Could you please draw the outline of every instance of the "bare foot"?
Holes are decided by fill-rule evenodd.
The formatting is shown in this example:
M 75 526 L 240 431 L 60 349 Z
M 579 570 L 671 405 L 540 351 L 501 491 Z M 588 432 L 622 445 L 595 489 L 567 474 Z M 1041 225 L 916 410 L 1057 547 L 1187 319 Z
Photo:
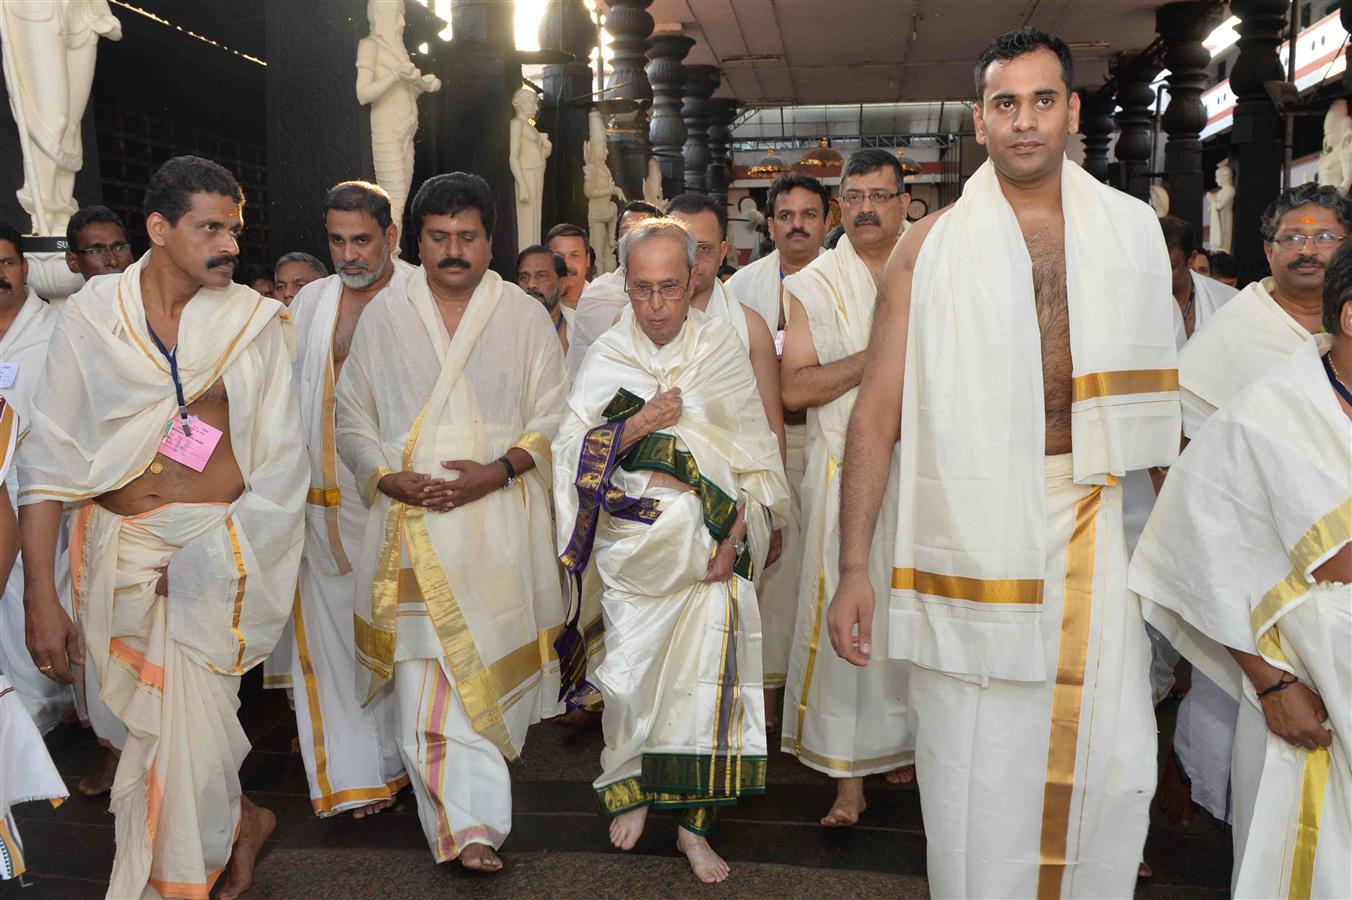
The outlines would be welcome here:
M 633 848 L 644 831 L 648 809 L 646 805 L 622 813 L 612 819 L 609 828 L 609 833 L 612 844 L 619 849 L 627 851 Z
M 765 687 L 764 692 L 764 715 L 766 732 L 775 731 L 779 726 L 779 710 L 781 703 L 781 688 Z
M 600 710 L 593 711 L 579 707 L 571 709 L 554 720 L 560 724 L 576 728 L 584 728 L 599 727 L 601 722 L 601 714 Z
M 730 867 L 712 848 L 704 837 L 695 834 L 682 827 L 678 827 L 676 848 L 685 854 L 696 876 L 706 884 L 720 883 L 730 875 Z
M 222 900 L 235 900 L 250 888 L 258 855 L 262 847 L 275 828 L 276 818 L 272 812 L 255 804 L 247 798 L 241 797 L 241 816 L 239 832 L 217 896 Z
M 374 801 L 370 803 L 352 810 L 352 814 L 355 819 L 360 819 L 377 814 L 394 805 L 396 801 L 394 797 Z
M 1193 817 L 1193 808 L 1190 783 L 1182 771 L 1175 755 L 1170 751 L 1161 772 L 1156 795 L 1156 800 L 1170 822 L 1176 825 L 1189 825 Z
M 492 848 L 484 844 L 474 843 L 464 848 L 457 859 L 466 870 L 490 873 L 501 871 L 504 866 L 503 861 Z
M 905 765 L 885 774 L 885 780 L 890 784 L 898 785 L 907 784 L 912 784 L 915 780 L 915 769 L 914 765 Z
M 867 807 L 863 790 L 863 778 L 842 778 L 837 781 L 837 796 L 829 812 L 820 821 L 821 826 L 829 828 L 848 827 L 857 824 L 860 815 Z
M 101 769 L 96 773 L 86 776 L 80 780 L 77 787 L 81 794 L 92 797 L 108 793 L 111 790 L 120 756 L 117 750 L 109 748 L 107 752 Z

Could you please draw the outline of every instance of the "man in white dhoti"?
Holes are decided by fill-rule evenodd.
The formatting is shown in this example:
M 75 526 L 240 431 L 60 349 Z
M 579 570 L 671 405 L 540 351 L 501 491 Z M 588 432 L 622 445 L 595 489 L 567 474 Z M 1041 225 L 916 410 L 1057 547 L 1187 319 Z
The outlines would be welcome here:
M 48 343 L 59 313 L 32 291 L 27 282 L 28 264 L 23 255 L 21 237 L 15 228 L 0 222 L 0 394 L 16 414 L 21 431 L 16 434 L 20 447 L 32 420 L 32 399 L 41 381 Z M 0 603 L 0 667 L 41 733 L 45 734 L 73 709 L 74 696 L 69 686 L 49 680 L 36 670 L 24 643 L 25 625 L 23 602 L 24 584 L 22 566 L 14 566 L 6 581 Z M 18 498 L 18 465 L 9 466 L 7 485 L 11 498 Z
M 296 422 L 288 322 L 281 304 L 231 282 L 242 224 L 243 192 L 225 168 L 198 157 L 176 157 L 152 175 L 144 201 L 152 250 L 123 274 L 96 278 L 67 302 L 54 333 L 34 400 L 31 430 L 21 451 L 21 511 L 29 649 L 41 672 L 68 685 L 83 644 L 97 671 L 103 701 L 129 731 L 111 792 L 117 840 L 109 897 L 206 897 L 220 879 L 219 896 L 233 899 L 249 888 L 257 853 L 275 825 L 274 816 L 243 797 L 237 772 L 250 746 L 236 715 L 239 678 L 273 649 L 292 606 L 303 536 L 302 516 L 306 479 L 303 436 Z M 71 538 L 71 580 L 76 626 L 60 605 L 52 572 L 63 504 L 77 506 Z
M 758 312 L 774 335 L 775 352 L 782 356 L 787 309 L 782 300 L 782 280 L 800 270 L 821 252 L 828 221 L 829 193 L 816 178 L 798 173 L 785 173 L 772 182 L 767 195 L 767 224 L 776 250 L 738 270 L 726 283 L 726 290 L 740 302 Z M 796 612 L 801 551 L 799 486 L 804 474 L 805 414 L 784 410 L 785 465 L 791 496 L 791 515 L 783 527 L 783 550 L 774 565 L 767 567 L 758 592 L 762 616 L 766 722 L 771 732 L 778 726 L 782 692 L 787 674 Z
M 1322 290 L 1326 262 L 1352 228 L 1352 206 L 1334 187 L 1309 183 L 1284 191 L 1265 211 L 1262 222 L 1265 252 L 1273 275 L 1245 287 L 1219 311 L 1179 355 L 1179 375 L 1186 437 L 1194 437 L 1209 415 L 1265 370 L 1287 358 L 1321 328 Z
M 769 541 L 770 517 L 783 517 L 789 500 L 777 441 L 768 425 L 745 347 L 725 322 L 692 307 L 693 271 L 699 264 L 696 238 L 675 220 L 639 223 L 619 244 L 633 305 L 590 349 L 574 386 L 557 440 L 554 491 L 562 561 L 572 575 L 594 572 L 602 584 L 606 654 L 595 675 L 604 698 L 602 773 L 594 784 L 602 814 L 612 818 L 609 835 L 616 848 L 631 850 L 643 831 L 649 807 L 682 809 L 677 844 L 702 882 L 722 882 L 730 870 L 705 840 L 718 807 L 765 790 L 767 756 L 762 704 L 760 632 L 751 561 Z
M 378 296 L 363 313 L 337 388 L 337 446 L 370 509 L 363 541 L 353 548 L 358 592 L 354 624 L 361 697 L 373 703 L 392 680 L 403 760 L 413 785 L 425 836 L 437 863 L 458 859 L 468 869 L 497 872 L 504 865 L 496 852 L 511 831 L 511 790 L 507 762 L 519 756 L 529 725 L 558 710 L 559 680 L 554 646 L 564 614 L 559 573 L 550 538 L 550 446 L 563 406 L 566 383 L 562 353 L 547 314 L 535 300 L 488 269 L 496 212 L 489 186 L 478 176 L 456 173 L 428 178 L 413 199 L 412 218 L 422 266 Z
M 1151 208 L 1098 182 L 1063 156 L 1067 139 L 1079 126 L 1070 52 L 1063 40 L 1031 26 L 997 37 L 978 62 L 974 127 L 990 158 L 969 180 L 959 201 L 906 231 L 890 261 L 847 434 L 842 488 L 840 582 L 828 618 L 833 648 L 858 666 L 871 659 L 874 591 L 868 575 L 871 543 L 895 441 L 901 437 L 888 653 L 912 661 L 909 696 L 917 717 L 916 765 L 926 829 L 929 887 L 934 896 L 1130 896 L 1138 870 L 1154 785 L 1154 720 L 1147 676 L 1149 648 L 1137 603 L 1127 591 L 1119 477 L 1132 470 L 1170 464 L 1178 453 L 1179 412 L 1168 255 Z
M 579 299 L 566 356 L 570 376 L 575 376 L 587 349 L 598 337 L 612 326 L 622 310 L 630 303 L 624 291 L 625 273 L 621 267 L 611 272 L 601 274 L 587 285 Z M 661 218 L 663 212 L 652 204 L 641 200 L 630 200 L 621 209 L 616 221 L 616 245 L 631 226 L 650 218 Z
M 863 149 L 850 156 L 844 170 L 842 199 L 845 233 L 836 248 L 823 254 L 801 271 L 784 279 L 784 294 L 790 309 L 784 345 L 782 393 L 787 409 L 808 410 L 808 473 L 802 480 L 804 531 L 801 577 L 795 579 L 797 616 L 784 705 L 785 724 L 781 748 L 804 764 L 836 779 L 837 797 L 820 823 L 828 828 L 854 825 L 865 808 L 863 776 L 884 772 L 894 784 L 913 779 L 914 733 L 907 696 L 908 662 L 888 657 L 885 633 L 896 528 L 896 486 L 891 476 L 872 543 L 869 574 L 875 597 L 876 654 L 862 669 L 825 650 L 821 640 L 827 605 L 838 584 L 840 485 L 838 470 L 844 455 L 845 432 L 864 367 L 864 357 L 883 268 L 901 232 L 907 204 L 903 170 L 893 153 Z
M 1329 334 L 1307 341 L 1233 397 L 1201 428 L 1168 476 L 1131 566 L 1130 587 L 1141 594 L 1147 616 L 1195 663 L 1240 702 L 1233 755 L 1235 863 L 1231 886 L 1236 897 L 1352 897 L 1352 763 L 1349 759 L 1352 712 L 1352 542 L 1352 454 L 1349 450 L 1352 370 L 1352 251 L 1344 247 L 1327 264 L 1322 318 Z
M 297 358 L 295 369 L 301 425 L 308 444 L 310 475 L 306 506 L 306 538 L 287 657 L 295 704 L 299 745 L 316 814 L 326 816 L 350 810 L 357 819 L 393 805 L 395 792 L 408 783 L 400 751 L 394 701 L 385 693 L 362 709 L 366 697 L 357 695 L 357 666 L 353 632 L 357 585 L 353 564 L 365 538 L 369 511 L 351 469 L 338 454 L 335 433 L 336 388 L 363 313 L 387 287 L 400 288 L 406 271 L 394 262 L 398 236 L 387 195 L 378 185 L 352 180 L 333 186 L 324 200 L 325 228 L 336 274 L 313 282 L 299 292 L 291 309 L 296 322 Z

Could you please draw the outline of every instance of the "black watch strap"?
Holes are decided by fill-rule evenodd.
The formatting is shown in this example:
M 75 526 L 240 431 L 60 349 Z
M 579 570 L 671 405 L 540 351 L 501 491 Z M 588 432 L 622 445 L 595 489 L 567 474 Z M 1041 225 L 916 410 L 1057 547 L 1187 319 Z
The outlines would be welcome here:
M 508 455 L 504 454 L 496 460 L 503 464 L 507 470 L 508 480 L 508 484 L 512 483 L 517 478 L 517 473 Z

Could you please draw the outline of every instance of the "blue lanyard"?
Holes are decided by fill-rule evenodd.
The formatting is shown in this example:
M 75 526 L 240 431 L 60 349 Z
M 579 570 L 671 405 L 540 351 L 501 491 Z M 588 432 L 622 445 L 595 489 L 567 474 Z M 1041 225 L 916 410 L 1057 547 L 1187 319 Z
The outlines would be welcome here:
M 1327 376 L 1334 390 L 1350 405 L 1352 405 L 1352 392 L 1344 385 L 1331 365 L 1330 354 L 1326 353 L 1322 357 L 1321 361 Z
M 150 325 L 147 319 L 147 329 L 157 348 L 169 363 L 171 376 L 175 389 L 184 436 L 191 436 L 191 428 L 187 411 L 184 392 L 177 365 L 177 345 L 174 351 L 169 351 Z

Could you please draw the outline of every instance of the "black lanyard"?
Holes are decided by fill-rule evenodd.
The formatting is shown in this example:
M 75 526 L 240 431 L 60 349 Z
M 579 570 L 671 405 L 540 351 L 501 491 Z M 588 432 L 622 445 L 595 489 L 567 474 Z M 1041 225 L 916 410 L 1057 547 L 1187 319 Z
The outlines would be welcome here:
M 147 329 L 157 348 L 169 363 L 171 376 L 175 389 L 184 436 L 191 436 L 191 428 L 187 411 L 184 392 L 178 369 L 176 356 L 177 352 L 177 345 L 172 353 L 166 347 L 147 320 Z
M 1346 402 L 1352 406 L 1352 393 L 1347 386 L 1342 383 L 1332 367 L 1329 353 L 1322 356 L 1322 362 L 1326 373 L 1333 388 L 1342 398 Z

